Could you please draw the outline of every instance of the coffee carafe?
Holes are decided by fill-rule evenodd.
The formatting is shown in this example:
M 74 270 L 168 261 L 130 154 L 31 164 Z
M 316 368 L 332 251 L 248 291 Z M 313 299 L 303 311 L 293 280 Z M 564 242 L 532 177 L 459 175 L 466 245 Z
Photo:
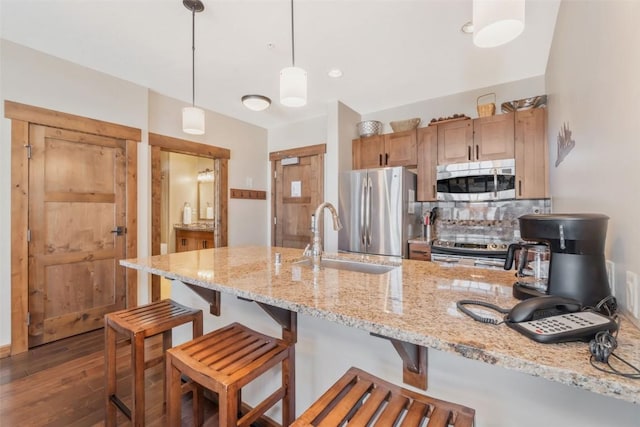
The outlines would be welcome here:
M 520 233 L 523 240 L 545 245 L 549 249 L 548 278 L 546 291 L 516 284 L 513 289 L 514 297 L 521 299 L 548 294 L 576 299 L 584 306 L 594 307 L 611 296 L 606 269 L 604 253 L 608 216 L 600 214 L 529 214 L 519 217 Z M 529 245 L 527 253 L 532 250 Z M 608 306 L 615 308 L 615 304 Z
M 548 285 L 548 277 L 550 254 L 548 246 L 542 243 L 518 243 L 509 245 L 505 262 L 505 269 L 511 269 L 515 259 L 516 251 L 519 251 L 517 257 L 517 266 L 516 273 L 517 281 L 514 286 L 527 288 L 542 293 L 546 293 Z

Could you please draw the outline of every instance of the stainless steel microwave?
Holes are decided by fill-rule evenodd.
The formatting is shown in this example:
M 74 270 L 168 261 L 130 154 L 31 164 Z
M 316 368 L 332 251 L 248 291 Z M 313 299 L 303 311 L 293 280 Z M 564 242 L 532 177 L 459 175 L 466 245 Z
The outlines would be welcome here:
M 515 159 L 502 159 L 500 160 L 450 164 L 437 166 L 437 200 L 448 201 L 485 201 L 511 199 L 515 199 Z

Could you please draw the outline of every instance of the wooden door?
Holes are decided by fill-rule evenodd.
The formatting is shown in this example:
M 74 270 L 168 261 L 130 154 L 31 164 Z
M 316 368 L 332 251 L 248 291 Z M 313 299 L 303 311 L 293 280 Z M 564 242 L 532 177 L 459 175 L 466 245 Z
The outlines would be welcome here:
M 436 174 L 437 152 L 437 126 L 429 126 L 418 129 L 418 144 L 417 148 L 418 152 L 417 177 L 417 201 L 436 201 Z
M 28 276 L 29 298 L 29 347 L 102 327 L 105 313 L 125 307 L 126 271 L 118 263 L 126 254 L 125 234 L 126 230 L 126 149 L 124 140 L 30 124 L 29 139 L 31 154 L 29 166 L 29 269 Z
M 384 164 L 385 144 L 384 139 L 384 135 L 375 135 L 368 137 L 364 137 L 353 141 L 352 152 L 353 160 L 352 158 L 353 169 L 362 169 L 382 167 Z
M 494 160 L 507 159 L 514 158 L 514 119 L 515 113 L 509 113 L 474 119 L 474 127 L 473 141 L 474 145 L 473 161 Z
M 385 143 L 385 152 L 383 162 L 384 166 L 394 167 L 395 166 L 405 166 L 409 167 L 417 165 L 417 131 L 414 129 L 409 131 L 397 132 L 384 135 Z
M 437 141 L 437 148 L 438 164 L 462 163 L 471 161 L 471 146 L 473 142 L 473 126 L 471 120 L 461 120 L 437 125 L 438 132 Z
M 533 198 L 549 198 L 549 172 L 546 115 L 546 109 L 542 108 L 516 111 L 515 129 L 516 189 L 516 198 L 528 199 Z
M 323 188 L 324 172 L 324 145 L 286 151 L 290 155 L 300 154 L 296 164 L 288 164 L 287 157 L 282 157 L 282 152 L 270 154 L 274 171 L 272 188 L 273 206 L 273 218 L 272 241 L 274 246 L 298 248 L 304 248 L 311 240 L 311 216 L 323 201 L 324 195 Z

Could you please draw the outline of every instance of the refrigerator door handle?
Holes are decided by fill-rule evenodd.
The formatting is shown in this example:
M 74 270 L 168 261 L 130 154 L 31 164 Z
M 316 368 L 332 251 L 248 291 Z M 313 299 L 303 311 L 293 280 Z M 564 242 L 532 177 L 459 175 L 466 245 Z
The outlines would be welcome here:
M 359 229 L 361 241 L 363 246 L 366 246 L 366 216 L 365 218 L 366 213 L 367 191 L 367 183 L 365 178 L 362 182 L 361 194 L 360 195 L 361 200 L 360 205 L 360 214 Z
M 371 245 L 372 234 L 371 229 L 371 206 L 372 202 L 371 197 L 372 187 L 373 185 L 372 180 L 369 176 L 367 179 L 367 197 L 366 209 L 367 211 L 366 218 L 367 242 L 367 246 Z

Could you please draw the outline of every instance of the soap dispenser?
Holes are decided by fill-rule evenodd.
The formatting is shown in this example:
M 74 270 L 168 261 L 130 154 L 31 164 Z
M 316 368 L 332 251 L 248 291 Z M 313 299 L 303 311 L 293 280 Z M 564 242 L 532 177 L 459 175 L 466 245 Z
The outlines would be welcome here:
M 192 212 L 189 202 L 185 202 L 183 210 L 183 225 L 187 225 L 191 224 Z

